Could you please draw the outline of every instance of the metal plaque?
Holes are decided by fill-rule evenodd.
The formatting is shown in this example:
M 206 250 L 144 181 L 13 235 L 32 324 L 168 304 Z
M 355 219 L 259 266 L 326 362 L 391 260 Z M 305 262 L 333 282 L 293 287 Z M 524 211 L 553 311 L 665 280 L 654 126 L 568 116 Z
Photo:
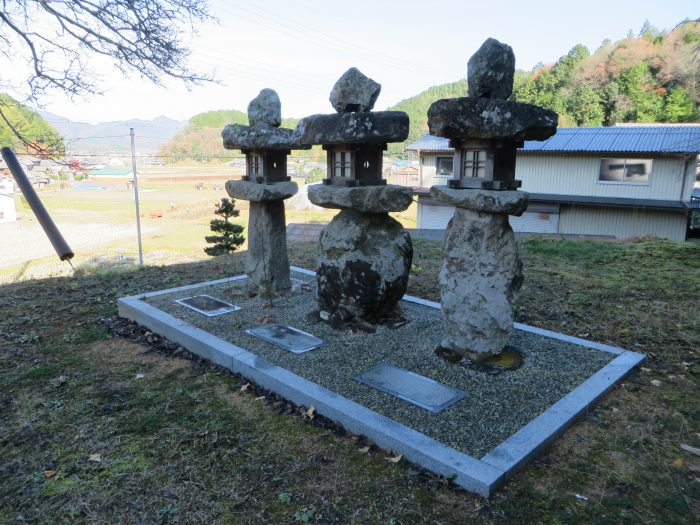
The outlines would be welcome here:
M 206 316 L 211 317 L 242 309 L 240 307 L 208 295 L 199 295 L 197 296 L 174 300 L 178 303 L 186 307 L 196 311 Z
M 277 324 L 266 324 L 245 331 L 247 333 L 287 350 L 297 354 L 306 352 L 317 348 L 324 344 L 323 340 L 300 330 L 285 325 Z
M 426 409 L 434 413 L 440 412 L 468 395 L 464 392 L 460 391 L 431 379 L 397 367 L 388 363 L 381 363 L 355 376 L 355 380 Z

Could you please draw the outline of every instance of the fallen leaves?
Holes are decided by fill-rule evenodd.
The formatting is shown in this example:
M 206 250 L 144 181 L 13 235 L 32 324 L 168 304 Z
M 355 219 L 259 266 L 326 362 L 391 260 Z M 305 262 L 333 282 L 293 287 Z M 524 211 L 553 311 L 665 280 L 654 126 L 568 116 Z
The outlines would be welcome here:
M 402 457 L 403 457 L 402 454 L 398 454 L 398 455 L 392 457 L 392 456 L 385 458 L 388 461 L 392 463 L 397 464 L 401 461 Z
M 315 405 L 310 405 L 308 409 L 304 412 L 303 417 L 303 419 L 307 419 L 312 420 L 315 418 L 316 410 L 314 406 Z
M 102 455 L 99 453 L 89 454 L 88 460 L 94 462 L 102 462 Z
M 44 470 L 43 473 L 44 477 L 49 478 L 51 478 L 55 476 L 57 472 L 56 470 Z

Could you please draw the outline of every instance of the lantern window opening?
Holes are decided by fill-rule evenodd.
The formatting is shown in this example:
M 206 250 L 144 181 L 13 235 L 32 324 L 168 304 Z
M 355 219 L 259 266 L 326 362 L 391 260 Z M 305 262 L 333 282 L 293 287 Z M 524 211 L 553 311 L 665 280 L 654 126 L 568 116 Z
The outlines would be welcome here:
M 333 176 L 339 177 L 350 178 L 352 173 L 352 153 L 348 151 L 335 151 L 334 153 Z
M 248 165 L 249 171 L 249 176 L 254 177 L 262 175 L 262 159 L 261 155 L 255 154 L 249 154 L 249 161 Z
M 463 154 L 463 177 L 482 178 L 486 178 L 487 151 L 483 150 L 465 150 Z

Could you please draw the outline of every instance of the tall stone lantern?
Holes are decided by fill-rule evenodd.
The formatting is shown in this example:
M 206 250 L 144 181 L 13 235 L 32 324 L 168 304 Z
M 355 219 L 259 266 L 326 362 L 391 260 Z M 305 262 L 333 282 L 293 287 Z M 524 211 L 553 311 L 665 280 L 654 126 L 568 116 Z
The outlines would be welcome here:
M 296 127 L 300 142 L 308 145 L 321 144 L 327 153 L 328 173 L 322 184 L 309 187 L 309 200 L 318 206 L 340 210 L 320 235 L 317 276 L 320 317 L 338 328 L 356 321 L 378 322 L 392 314 L 406 290 L 413 252 L 410 236 L 398 221 L 389 216 L 389 212 L 404 211 L 412 202 L 412 188 L 387 184 L 382 178 L 382 157 L 387 143 L 404 141 L 408 134 L 409 119 L 405 113 L 388 111 L 376 112 L 371 111 L 382 87 L 352 67 L 337 82 L 331 91 L 330 100 L 337 113 L 316 115 L 303 118 Z
M 226 190 L 231 197 L 250 201 L 248 228 L 248 247 L 245 268 L 253 286 L 253 291 L 268 293 L 283 292 L 291 287 L 289 264 L 286 240 L 286 226 L 284 201 L 298 192 L 298 187 L 287 175 L 287 157 L 292 149 L 307 149 L 311 147 L 299 144 L 292 129 L 279 128 L 281 121 L 281 105 L 277 93 L 270 89 L 263 89 L 257 97 L 251 101 L 248 107 L 249 126 L 228 124 L 222 132 L 223 144 L 226 149 L 240 149 L 246 154 L 246 175 L 240 180 L 231 180 L 226 183 Z
M 533 105 L 506 101 L 512 92 L 515 60 L 512 48 L 493 39 L 487 39 L 468 62 L 468 97 L 438 100 L 429 107 L 428 123 L 430 134 L 448 138 L 455 149 L 453 179 L 445 186 L 433 186 L 430 193 L 433 198 L 457 207 L 446 231 L 445 256 L 439 278 L 442 308 L 445 319 L 445 335 L 441 347 L 478 361 L 483 361 L 502 352 L 513 331 L 513 317 L 512 302 L 523 281 L 522 266 L 514 236 L 508 220 L 509 215 L 521 215 L 528 206 L 528 193 L 516 190 L 522 185 L 515 178 L 516 152 L 525 140 L 545 140 L 556 132 L 558 117 L 556 113 Z

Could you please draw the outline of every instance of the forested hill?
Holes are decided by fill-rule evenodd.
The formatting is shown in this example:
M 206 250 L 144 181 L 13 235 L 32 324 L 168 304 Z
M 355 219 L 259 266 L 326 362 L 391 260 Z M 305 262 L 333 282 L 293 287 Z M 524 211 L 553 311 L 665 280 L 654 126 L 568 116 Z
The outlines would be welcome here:
M 166 144 L 160 150 L 158 154 L 176 159 L 189 158 L 199 160 L 210 160 L 219 157 L 230 157 L 232 152 L 225 150 L 222 145 L 221 132 L 224 126 L 228 124 L 235 124 L 248 125 L 248 118 L 246 113 L 236 110 L 217 110 L 198 114 L 190 119 L 187 126 L 181 130 Z M 295 128 L 298 121 L 297 119 L 282 119 L 281 127 Z
M 624 39 L 614 43 L 607 40 L 591 54 L 585 46 L 576 45 L 553 65 L 539 65 L 530 74 L 518 75 L 513 96 L 515 100 L 539 105 L 559 112 L 559 126 L 588 126 L 611 125 L 617 122 L 690 122 L 699 120 L 700 88 L 700 22 L 693 21 L 680 24 L 669 32 L 659 31 L 646 22 L 638 37 L 630 34 Z
M 437 100 L 444 98 L 465 97 L 467 93 L 467 84 L 465 80 L 461 80 L 456 82 L 435 86 L 428 89 L 413 97 L 401 101 L 387 110 L 396 111 L 403 111 L 408 114 L 410 121 L 409 135 L 405 143 L 389 144 L 388 149 L 389 153 L 398 155 L 402 154 L 406 145 L 416 141 L 422 136 L 428 133 L 427 118 L 427 112 L 430 105 Z
M 34 155 L 43 155 L 47 156 L 62 155 L 64 148 L 63 142 L 57 131 L 37 113 L 23 106 L 6 94 L 0 94 L 0 109 L 5 118 L 0 118 L 0 146 L 4 147 L 8 146 L 13 147 L 17 153 L 26 153 Z M 6 123 L 5 119 L 11 123 L 14 130 Z M 21 134 L 22 140 L 17 136 Z

